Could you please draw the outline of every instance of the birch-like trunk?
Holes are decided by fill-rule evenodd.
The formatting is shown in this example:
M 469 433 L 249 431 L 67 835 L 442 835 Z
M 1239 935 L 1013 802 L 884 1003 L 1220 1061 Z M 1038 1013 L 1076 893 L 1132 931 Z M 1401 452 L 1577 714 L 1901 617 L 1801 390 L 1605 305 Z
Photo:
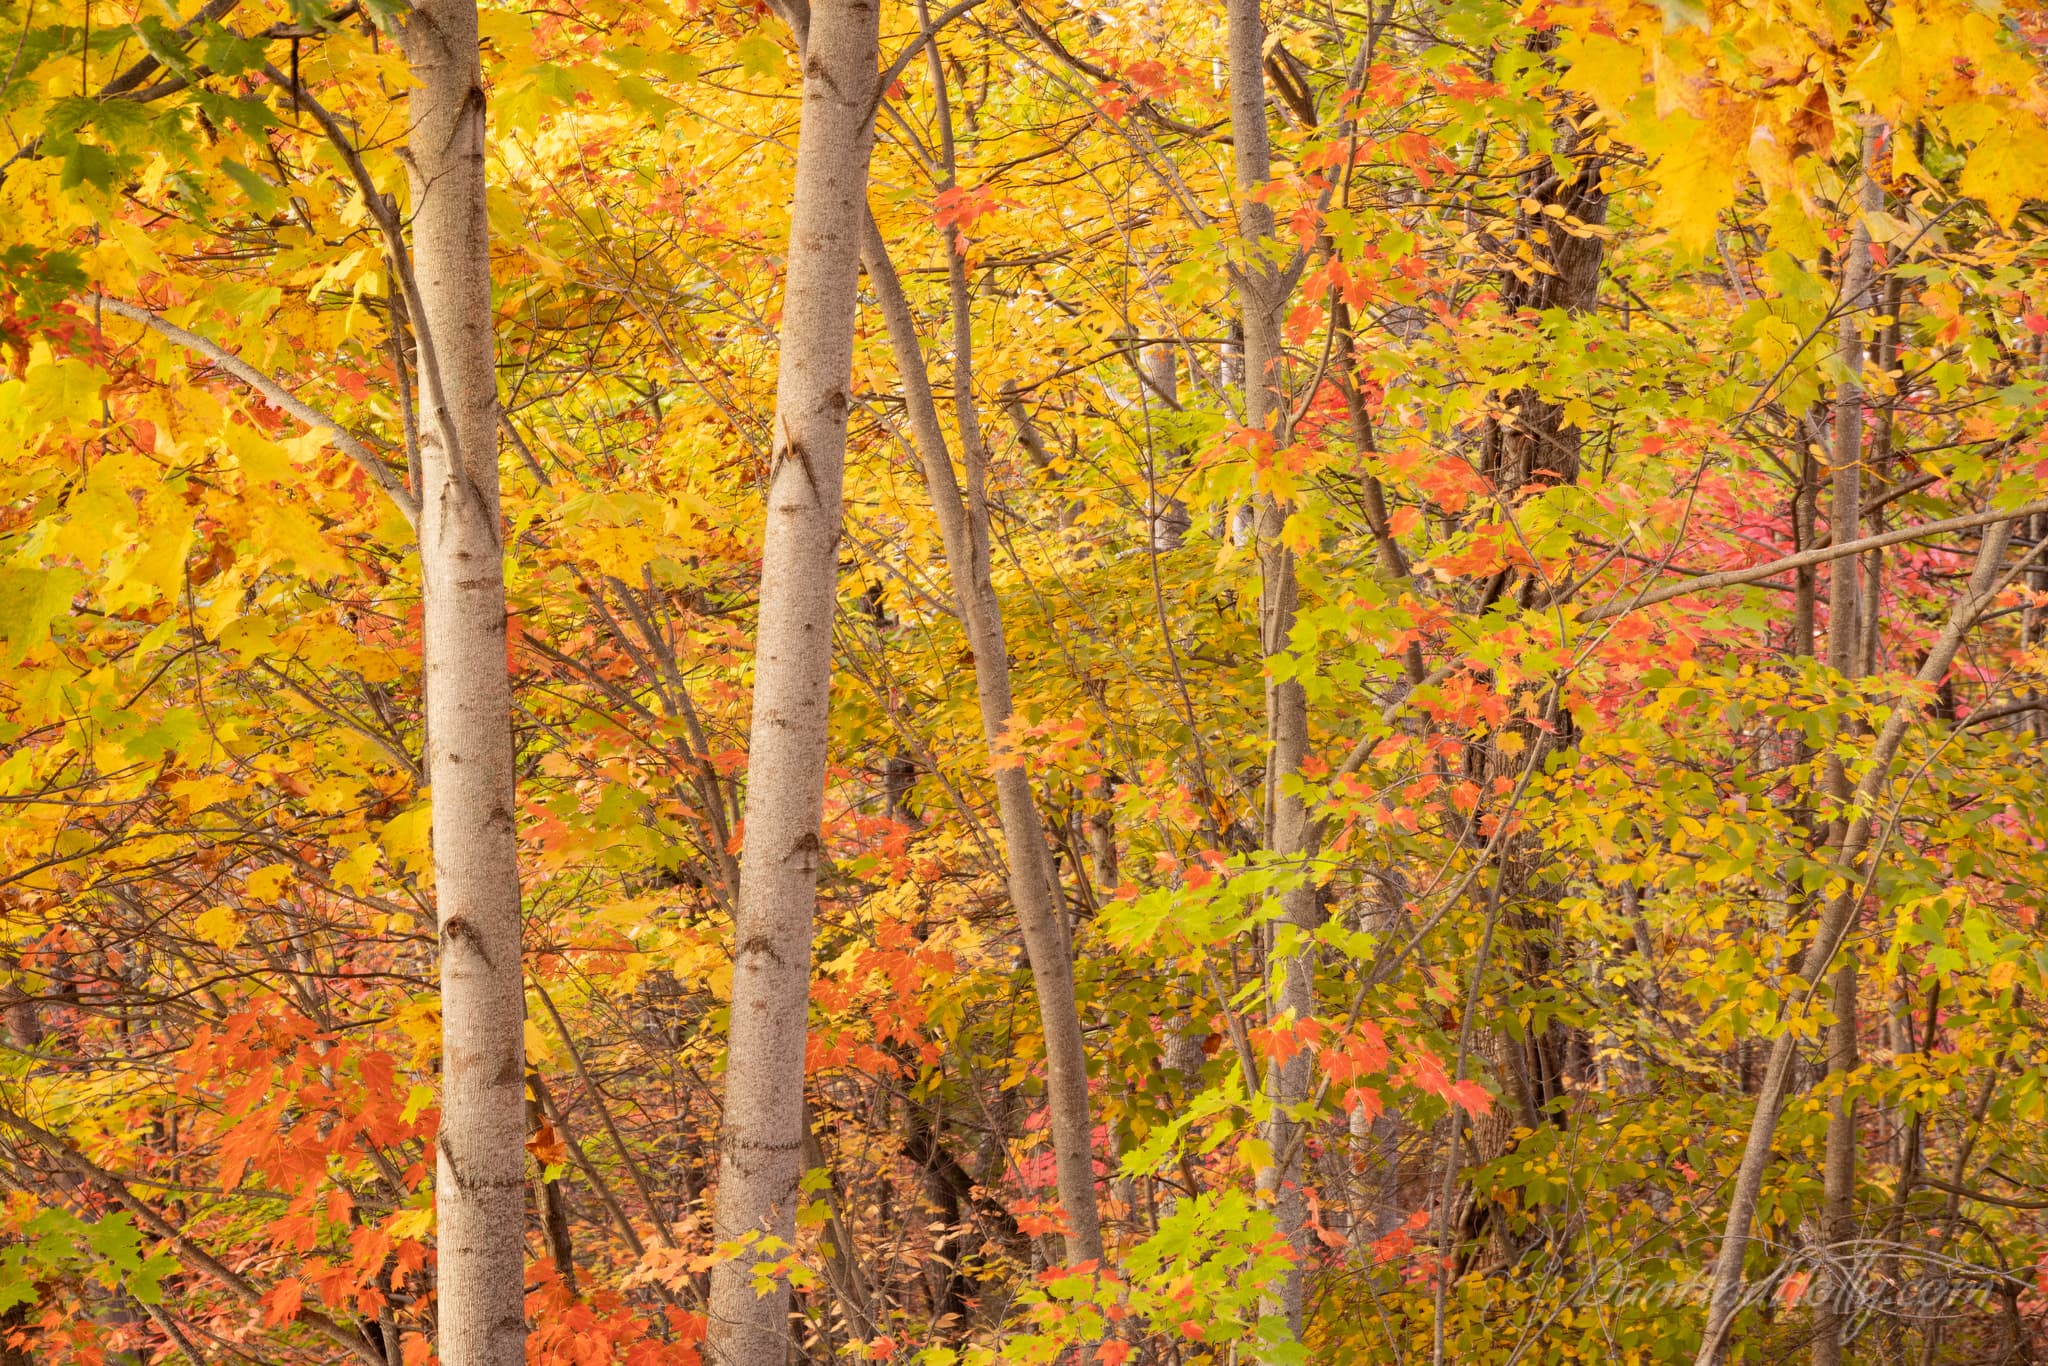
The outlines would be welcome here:
M 420 399 L 420 552 L 424 585 L 423 652 L 442 1010 L 442 1116 L 437 1142 L 437 1352 L 443 1366 L 521 1366 L 524 1360 L 525 1120 L 520 890 L 515 825 L 515 782 L 497 460 L 498 424 L 485 170 L 485 114 L 475 0 L 417 0 L 404 20 L 403 45 L 416 85 L 408 97 L 413 276 Z
M 827 752 L 831 655 L 859 261 L 878 67 L 878 7 L 873 0 L 818 0 L 800 42 L 804 77 L 763 552 L 743 850 L 736 921 L 729 1038 L 714 1236 L 719 1243 L 747 1239 L 747 1250 L 713 1270 L 707 1347 L 718 1366 L 783 1366 L 789 1350 L 789 1287 L 781 1277 L 757 1294 L 754 1267 L 785 1254 L 794 1240 L 804 1137 L 804 1065 L 810 965 Z

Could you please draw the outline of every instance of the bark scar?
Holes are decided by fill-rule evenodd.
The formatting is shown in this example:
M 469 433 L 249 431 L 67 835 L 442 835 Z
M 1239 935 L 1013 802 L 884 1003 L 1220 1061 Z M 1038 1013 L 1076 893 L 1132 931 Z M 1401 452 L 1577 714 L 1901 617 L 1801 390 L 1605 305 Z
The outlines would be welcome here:
M 461 914 L 449 918 L 442 927 L 441 932 L 444 948 L 451 941 L 459 940 L 467 942 L 488 968 L 495 966 L 485 946 L 483 936 Z
M 782 446 L 776 453 L 770 472 L 770 485 L 771 491 L 783 464 L 794 463 L 800 468 L 806 483 L 811 489 L 814 505 L 822 509 L 824 500 L 806 451 L 800 441 L 790 432 L 786 417 L 778 413 L 778 422 L 781 426 Z
M 455 1155 L 447 1137 L 444 1133 L 437 1137 L 437 1149 L 448 1170 L 451 1180 L 458 1190 L 469 1190 L 469 1184 Z

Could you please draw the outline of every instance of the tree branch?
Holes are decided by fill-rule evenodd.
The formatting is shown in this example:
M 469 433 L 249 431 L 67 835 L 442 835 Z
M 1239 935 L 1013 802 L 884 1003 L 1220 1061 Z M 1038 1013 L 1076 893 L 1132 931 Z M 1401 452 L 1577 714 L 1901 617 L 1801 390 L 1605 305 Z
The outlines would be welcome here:
M 411 527 L 417 528 L 419 505 L 416 498 L 374 452 L 338 421 L 305 403 L 283 385 L 205 337 L 171 323 L 148 309 L 103 295 L 86 294 L 83 299 L 121 317 L 137 322 L 204 358 L 310 428 L 328 432 L 336 444 L 393 500 Z
M 1872 550 L 1952 532 L 1968 530 L 2048 512 L 2048 499 L 2006 511 L 1985 511 L 1931 523 L 1903 527 L 1835 545 L 1828 545 L 1746 568 L 1707 574 L 1659 588 L 1642 590 L 1632 596 L 1612 599 L 1579 615 L 1581 624 L 1606 620 L 1643 607 L 1660 604 L 1690 594 L 1758 582 L 1784 573 Z
M 1901 528 L 1836 545 L 1825 546 L 1742 569 L 1705 574 L 1596 605 L 1578 616 L 1579 623 L 1591 624 L 1695 593 L 1756 583 L 1790 571 L 1905 542 L 2012 521 L 2048 511 L 2048 499 L 2007 511 L 1989 511 Z M 1445 663 L 1403 689 L 1379 712 L 1380 725 L 1389 727 L 1421 689 L 1440 684 L 1456 672 L 1456 666 Z M 1333 779 L 1357 772 L 1383 737 L 1379 732 L 1361 736 L 1334 769 Z
M 136 1196 L 122 1180 L 85 1157 L 67 1141 L 0 1104 L 0 1121 L 71 1167 L 161 1237 L 171 1242 L 187 1265 L 203 1270 L 243 1303 L 260 1308 L 265 1300 L 261 1289 L 204 1250 L 145 1201 Z M 302 1308 L 294 1319 L 370 1366 L 387 1366 L 379 1353 L 358 1333 L 315 1311 Z

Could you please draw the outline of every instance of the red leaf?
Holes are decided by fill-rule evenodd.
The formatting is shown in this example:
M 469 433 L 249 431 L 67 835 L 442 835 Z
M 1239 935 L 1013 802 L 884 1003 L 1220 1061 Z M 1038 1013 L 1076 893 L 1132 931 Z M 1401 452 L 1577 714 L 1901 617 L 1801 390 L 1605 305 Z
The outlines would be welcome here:
M 304 1285 L 295 1278 L 288 1278 L 279 1282 L 264 1298 L 266 1326 L 277 1326 L 291 1321 L 297 1317 L 303 1299 Z

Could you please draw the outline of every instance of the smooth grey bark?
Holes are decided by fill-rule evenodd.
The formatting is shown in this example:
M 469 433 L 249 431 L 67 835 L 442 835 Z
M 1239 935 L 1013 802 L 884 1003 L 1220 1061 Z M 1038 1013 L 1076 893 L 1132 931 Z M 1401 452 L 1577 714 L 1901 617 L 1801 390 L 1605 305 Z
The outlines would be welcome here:
M 707 1348 L 718 1366 L 782 1366 L 789 1349 L 789 1287 L 779 1276 L 757 1294 L 754 1268 L 784 1255 L 794 1240 L 804 1137 L 804 1055 L 827 750 L 831 656 L 860 249 L 879 62 L 878 6 L 871 0 L 818 0 L 799 34 L 804 75 L 764 539 L 753 700 L 714 1237 L 719 1244 L 745 1239 L 749 1246 L 712 1270 Z
M 1288 288 L 1285 276 L 1268 255 L 1275 233 L 1275 215 L 1262 193 L 1272 174 L 1266 109 L 1265 30 L 1258 0 L 1229 0 L 1227 33 L 1228 89 L 1240 258 L 1233 267 L 1242 329 L 1245 425 L 1281 445 L 1289 439 L 1281 325 Z M 1292 507 L 1269 493 L 1256 499 L 1255 532 L 1259 562 L 1261 652 L 1268 665 L 1264 704 L 1266 721 L 1265 836 L 1270 853 L 1306 873 L 1315 835 L 1304 800 L 1294 786 L 1307 752 L 1307 702 L 1303 684 L 1271 673 L 1286 657 L 1298 601 L 1294 554 L 1280 538 Z M 1312 1058 L 1305 1048 L 1266 1069 L 1265 1087 L 1272 1112 L 1266 1137 L 1276 1161 L 1256 1175 L 1259 1190 L 1274 1201 L 1278 1226 L 1294 1250 L 1295 1264 L 1284 1278 L 1276 1308 L 1296 1339 L 1302 1333 L 1306 1261 L 1311 1253 L 1299 1122 L 1289 1113 L 1309 1098 Z M 1274 1021 L 1305 1020 L 1315 1012 L 1313 947 L 1305 944 L 1272 960 L 1280 981 L 1270 1010 Z M 1305 882 L 1282 897 L 1282 924 L 1304 938 L 1320 926 L 1321 912 L 1315 888 Z
M 1073 972 L 1073 945 L 1061 882 L 1027 768 L 1002 740 L 1014 711 L 1004 620 L 992 577 L 992 524 L 986 489 L 989 458 L 974 390 L 972 304 L 963 243 L 954 224 L 941 231 L 947 254 L 955 426 L 961 450 L 965 490 L 951 488 L 951 459 L 924 462 L 934 505 L 962 517 L 952 541 L 943 536 L 958 598 L 976 600 L 975 670 L 978 699 L 997 792 L 1013 898 L 1032 971 L 1047 1050 L 1049 1126 L 1054 1138 L 1056 1180 L 1066 1221 L 1063 1242 L 1068 1263 L 1100 1260 L 1102 1251 L 1085 1049 Z M 956 184 L 957 165 L 945 71 L 936 42 L 926 42 L 946 185 Z M 926 0 L 917 0 L 921 29 L 928 40 L 934 32 Z M 959 566 L 967 565 L 967 583 L 959 582 Z M 1038 870 L 1019 882 L 1016 870 Z M 943 443 L 926 448 L 943 457 Z
M 872 217 L 866 220 L 864 258 L 902 380 L 913 445 L 920 456 L 934 507 L 956 602 L 974 660 L 974 677 L 986 745 L 990 752 L 1011 893 L 1031 970 L 1046 1044 L 1048 1106 L 1058 1190 L 1067 1220 L 1063 1246 L 1069 1263 L 1099 1259 L 1102 1253 L 1085 1051 L 1061 896 L 1028 769 L 1017 754 L 999 752 L 1014 709 L 1003 620 L 990 573 L 990 528 L 981 475 L 985 460 L 976 425 L 962 425 L 969 484 L 964 496 L 942 428 L 910 307 Z M 955 305 L 955 359 L 967 354 L 963 312 Z M 956 399 L 965 405 L 966 380 L 956 368 Z
M 1864 434 L 1863 317 L 1872 303 L 1873 266 L 1868 216 L 1882 209 L 1882 190 L 1868 174 L 1867 163 L 1877 152 L 1875 129 L 1866 132 L 1862 146 L 1866 169 L 1859 178 L 1855 217 L 1844 253 L 1835 358 L 1842 371 L 1835 401 L 1830 445 L 1831 487 L 1830 527 L 1833 544 L 1843 545 L 1858 538 L 1862 519 L 1861 478 Z M 1838 673 L 1853 673 L 1859 656 L 1861 605 L 1856 558 L 1837 559 L 1830 567 L 1828 662 Z
M 1857 1064 L 1858 964 L 1850 949 L 1835 970 L 1830 998 L 1834 1017 L 1828 1033 L 1826 1081 L 1838 1091 L 1829 1108 L 1824 1147 L 1821 1231 L 1828 1253 L 1815 1310 L 1811 1359 L 1815 1366 L 1842 1366 L 1850 1285 L 1836 1252 L 1855 1233 L 1856 1103 L 1845 1087 Z M 1867 171 L 1877 151 L 1876 129 L 1865 129 L 1862 148 L 1864 169 L 1857 187 L 1857 211 L 1843 259 L 1841 313 L 1837 338 L 1837 359 L 1842 369 L 1831 432 L 1831 539 L 1837 546 L 1855 540 L 1862 525 L 1862 464 L 1864 456 L 1863 317 L 1872 303 L 1873 267 L 1868 217 L 1882 208 L 1882 191 Z M 1831 562 L 1827 663 L 1845 678 L 1860 673 L 1863 618 L 1873 605 L 1864 602 L 1859 583 L 1860 557 L 1849 556 Z M 1839 802 L 1850 794 L 1841 759 L 1832 754 L 1826 762 L 1829 795 Z M 1846 816 L 1836 816 L 1837 833 L 1845 831 Z
M 2048 513 L 2048 499 L 2011 509 L 1993 510 L 1899 527 L 1838 546 L 1823 546 L 1741 569 L 1699 575 L 1661 586 L 1622 593 L 1581 611 L 1580 623 L 1606 621 L 1645 607 L 1724 588 L 1764 582 L 1790 572 L 1874 550 L 2023 520 Z
M 428 775 L 432 793 L 432 844 L 439 932 L 442 1021 L 442 1116 L 437 1143 L 437 1351 L 443 1366 L 521 1366 L 524 1360 L 525 1119 L 520 889 L 515 824 L 515 782 L 497 457 L 498 423 L 485 170 L 485 116 L 475 0 L 418 0 L 406 14 L 401 41 L 416 85 L 408 97 L 413 315 L 420 369 L 420 551 L 424 587 L 423 642 Z

